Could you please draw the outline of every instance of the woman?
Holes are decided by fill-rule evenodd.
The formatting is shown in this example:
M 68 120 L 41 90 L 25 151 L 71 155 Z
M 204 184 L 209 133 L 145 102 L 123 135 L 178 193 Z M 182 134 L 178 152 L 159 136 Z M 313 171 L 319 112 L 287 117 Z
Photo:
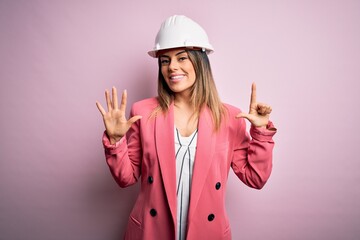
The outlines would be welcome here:
M 141 180 L 141 190 L 129 218 L 125 239 L 231 239 L 231 232 L 225 208 L 225 197 L 228 174 L 230 166 L 240 180 L 249 186 L 258 189 L 262 188 L 268 179 L 272 168 L 272 151 L 274 144 L 272 137 L 276 131 L 269 119 L 271 107 L 256 102 L 256 87 L 253 83 L 249 113 L 243 113 L 238 109 L 220 101 L 213 78 L 207 54 L 213 51 L 205 32 L 199 25 L 187 17 L 174 15 L 165 20 L 156 37 L 154 50 L 148 54 L 158 59 L 159 68 L 158 85 L 158 97 L 143 100 L 134 104 L 131 110 L 131 118 L 127 120 L 125 116 L 127 93 L 123 92 L 119 107 L 116 88 L 112 88 L 112 98 L 108 91 L 105 92 L 108 112 L 97 101 L 97 106 L 102 115 L 106 129 L 103 137 L 106 159 L 114 178 L 121 187 L 127 187 Z M 246 130 L 244 117 L 251 122 L 250 138 Z

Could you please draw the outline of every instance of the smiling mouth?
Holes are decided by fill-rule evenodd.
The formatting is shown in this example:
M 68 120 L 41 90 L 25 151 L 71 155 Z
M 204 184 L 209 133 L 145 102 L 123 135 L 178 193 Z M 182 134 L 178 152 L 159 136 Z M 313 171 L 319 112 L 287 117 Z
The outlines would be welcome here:
M 181 81 L 184 77 L 184 75 L 173 75 L 175 76 L 170 76 L 170 80 L 174 82 Z

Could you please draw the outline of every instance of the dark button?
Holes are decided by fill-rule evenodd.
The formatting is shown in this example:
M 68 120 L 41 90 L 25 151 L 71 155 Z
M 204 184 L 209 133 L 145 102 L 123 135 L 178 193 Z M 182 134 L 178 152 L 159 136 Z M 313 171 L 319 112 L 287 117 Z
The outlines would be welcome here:
M 221 186 L 221 183 L 219 182 L 217 182 L 215 186 L 216 190 L 219 190 Z
M 209 214 L 208 217 L 208 221 L 213 221 L 215 217 L 215 215 L 213 214 Z
M 153 178 L 154 177 L 150 176 L 148 178 L 148 183 L 152 184 L 153 182 Z
M 157 215 L 157 211 L 155 209 L 151 209 L 150 211 L 150 215 L 153 217 L 155 217 Z

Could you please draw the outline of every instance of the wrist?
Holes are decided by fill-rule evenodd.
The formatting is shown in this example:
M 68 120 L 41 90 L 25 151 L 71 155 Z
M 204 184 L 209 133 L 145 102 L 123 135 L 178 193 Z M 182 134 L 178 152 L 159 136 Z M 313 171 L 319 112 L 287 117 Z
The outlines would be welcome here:
M 120 141 L 120 139 L 124 136 L 109 136 L 109 135 L 107 132 L 106 134 L 110 142 L 110 144 L 114 145 L 115 144 L 119 141 Z
M 265 129 L 273 131 L 276 131 L 276 129 L 271 121 L 269 120 L 266 125 L 257 125 L 259 126 L 252 124 L 253 127 L 260 129 Z
M 116 142 L 121 141 L 119 140 L 123 137 L 121 136 L 117 137 L 113 137 L 109 138 L 111 144 L 115 144 Z
M 259 124 L 253 124 L 252 122 L 252 126 L 256 128 L 263 129 L 267 129 L 268 128 L 269 120 L 268 122 L 261 124 L 257 123 Z

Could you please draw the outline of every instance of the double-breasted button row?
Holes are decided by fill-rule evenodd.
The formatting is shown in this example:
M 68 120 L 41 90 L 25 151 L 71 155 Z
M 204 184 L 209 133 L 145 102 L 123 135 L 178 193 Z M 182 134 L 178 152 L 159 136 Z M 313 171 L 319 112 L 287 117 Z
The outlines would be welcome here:
M 215 219 L 215 215 L 212 213 L 208 215 L 208 221 L 210 221 L 210 222 L 214 220 Z M 218 190 L 221 188 L 221 183 L 219 182 L 218 181 L 215 185 L 215 189 Z
M 157 213 L 156 209 L 152 208 L 149 213 L 150 213 L 151 216 L 154 217 L 158 214 Z M 148 180 L 147 178 L 149 184 L 152 184 L 154 180 L 152 176 L 148 176 Z
M 150 211 L 150 215 L 153 217 L 155 217 L 157 215 L 157 211 L 155 209 L 151 209 Z
M 211 214 L 208 215 L 208 221 L 210 221 L 210 222 L 214 220 L 215 219 L 215 215 L 211 213 Z M 219 182 L 218 181 L 215 185 L 215 189 L 218 190 L 221 188 L 221 183 Z

